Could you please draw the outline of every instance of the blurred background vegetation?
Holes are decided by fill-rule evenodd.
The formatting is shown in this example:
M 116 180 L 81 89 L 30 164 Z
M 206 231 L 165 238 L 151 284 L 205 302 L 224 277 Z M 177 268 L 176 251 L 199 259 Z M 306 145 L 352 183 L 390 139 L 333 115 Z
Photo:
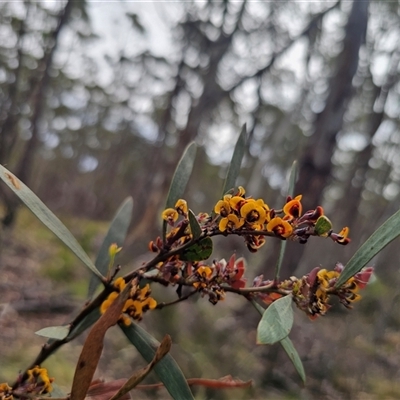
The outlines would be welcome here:
M 299 160 L 300 174 L 295 193 L 301 193 L 306 210 L 322 204 L 338 232 L 345 225 L 350 227 L 352 242 L 346 248 L 315 238 L 305 246 L 289 242 L 281 277 L 304 274 L 318 265 L 331 269 L 338 260 L 345 264 L 362 242 L 387 218 L 399 209 L 400 191 L 399 71 L 400 5 L 398 1 L 291 1 L 261 2 L 245 1 L 155 3 L 50 1 L 0 2 L 0 161 L 30 187 L 71 230 L 89 254 L 95 255 L 114 212 L 128 194 L 134 198 L 134 218 L 120 259 L 125 271 L 137 266 L 148 257 L 146 244 L 160 233 L 160 215 L 173 171 L 186 145 L 193 140 L 200 146 L 186 198 L 194 212 L 210 211 L 221 194 L 222 183 L 241 124 L 248 123 L 249 147 L 238 184 L 245 186 L 248 194 L 263 198 L 272 208 L 281 206 L 286 194 L 286 178 L 293 160 Z M 304 388 L 280 346 L 268 348 L 254 345 L 258 314 L 247 304 L 232 295 L 215 307 L 202 298 L 146 315 L 143 325 L 159 339 L 168 332 L 175 343 L 173 353 L 187 377 L 217 378 L 228 374 L 254 382 L 253 390 L 214 392 L 197 388 L 196 398 L 363 399 L 400 399 L 400 307 L 399 245 L 395 242 L 376 258 L 376 280 L 364 292 L 362 301 L 350 312 L 336 305 L 327 316 L 312 323 L 298 313 L 291 337 L 303 359 L 308 379 Z M 10 380 L 37 355 L 43 340 L 32 333 L 39 328 L 67 321 L 85 301 L 87 277 L 77 260 L 24 209 L 5 185 L 0 185 L 1 216 L 0 381 Z M 249 280 L 260 273 L 272 278 L 279 243 L 271 239 L 256 255 L 249 254 L 240 240 L 218 240 L 214 257 L 246 256 Z M 142 362 L 120 333 L 109 337 L 98 375 L 108 379 L 126 377 Z M 47 362 L 52 376 L 68 389 L 80 344 L 67 345 Z M 174 297 L 174 288 L 153 288 L 156 299 Z M 140 398 L 167 397 L 165 392 L 140 392 Z

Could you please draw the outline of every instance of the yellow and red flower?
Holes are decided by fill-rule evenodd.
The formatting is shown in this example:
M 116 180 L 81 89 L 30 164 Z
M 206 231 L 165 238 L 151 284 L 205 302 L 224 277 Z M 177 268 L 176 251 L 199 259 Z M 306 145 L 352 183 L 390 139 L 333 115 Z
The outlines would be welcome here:
M 293 228 L 291 224 L 287 221 L 279 217 L 273 217 L 267 225 L 267 230 L 271 232 L 273 232 L 278 236 L 285 238 L 288 238 L 293 232 Z
M 39 391 L 33 390 L 31 391 L 40 394 L 50 393 L 53 389 L 51 384 L 54 380 L 54 378 L 49 378 L 48 373 L 46 368 L 40 368 L 39 366 L 35 366 L 35 367 L 27 371 L 27 375 L 28 377 L 27 382 L 30 384 L 35 385 L 35 388 L 39 389 Z
M 195 274 L 199 281 L 198 282 L 194 282 L 193 285 L 196 289 L 202 288 L 206 288 L 207 284 L 210 279 L 212 275 L 213 270 L 208 266 L 201 266 L 197 269 Z
M 243 205 L 246 203 L 246 199 L 240 196 L 232 196 L 234 197 L 230 197 L 229 201 L 230 207 L 238 213 Z
M 302 195 L 299 195 L 295 197 L 295 198 L 288 201 L 283 208 L 284 213 L 290 220 L 299 218 L 302 214 L 302 205 L 301 203 Z
M 234 214 L 230 214 L 226 217 L 221 219 L 219 223 L 219 229 L 222 233 L 223 232 L 227 230 L 230 231 L 236 229 L 238 229 L 243 226 L 245 222 L 243 218 L 240 218 Z
M 246 244 L 249 251 L 253 253 L 257 252 L 257 250 L 261 248 L 265 243 L 265 239 L 264 236 L 260 235 L 251 235 L 246 236 Z
M 124 305 L 120 319 L 123 324 L 127 326 L 131 325 L 131 319 L 123 314 L 125 313 L 131 317 L 136 320 L 141 320 L 144 312 L 150 309 L 154 309 L 157 305 L 156 300 L 150 296 L 151 290 L 148 284 L 141 289 L 137 286 L 132 288 L 130 296 Z M 125 281 L 121 276 L 115 280 L 113 285 L 115 289 L 114 291 L 110 293 L 106 300 L 101 304 L 100 309 L 101 314 L 104 314 L 121 292 L 122 292 L 126 285 Z
M 178 213 L 182 215 L 186 216 L 188 212 L 188 206 L 186 200 L 182 199 L 178 199 L 175 205 L 175 208 Z
M 178 212 L 173 208 L 166 208 L 162 213 L 162 219 L 169 223 L 172 227 L 177 220 L 179 216 Z
M 264 223 L 266 219 L 267 215 L 265 205 L 262 199 L 257 200 L 249 199 L 240 209 L 240 216 L 244 219 L 246 223 L 253 227 L 261 227 Z
M 143 318 L 143 313 L 148 310 L 155 309 L 158 304 L 154 298 L 150 297 L 151 291 L 149 284 L 147 284 L 142 288 L 137 288 L 135 292 L 130 299 L 128 299 L 123 308 L 123 312 L 127 314 L 134 319 L 139 321 Z M 130 325 L 131 321 L 128 319 L 123 321 L 125 325 Z
M 349 233 L 349 229 L 348 227 L 344 227 L 339 233 L 336 242 L 343 245 L 347 244 L 351 241 L 350 240 L 348 237 Z
M 12 387 L 11 387 L 6 383 L 1 383 L 0 386 L 0 399 L 3 400 L 13 400 Z
M 216 205 L 215 204 L 214 211 L 215 213 L 220 215 L 223 217 L 227 217 L 231 212 L 231 208 L 228 200 L 226 199 L 222 200 L 219 200 Z

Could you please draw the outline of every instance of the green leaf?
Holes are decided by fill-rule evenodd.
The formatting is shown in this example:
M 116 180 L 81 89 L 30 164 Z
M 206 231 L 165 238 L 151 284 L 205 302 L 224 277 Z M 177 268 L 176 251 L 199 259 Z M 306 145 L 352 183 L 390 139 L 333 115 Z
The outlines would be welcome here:
M 58 340 L 62 340 L 66 338 L 68 336 L 70 329 L 70 325 L 67 325 L 63 326 L 57 326 L 47 327 L 35 332 L 37 335 L 49 338 Z
M 131 376 L 123 385 L 116 394 L 111 397 L 110 400 L 117 400 L 123 398 L 125 394 L 126 394 L 133 389 L 151 372 L 154 367 L 170 350 L 172 345 L 172 341 L 170 335 L 165 335 L 165 336 L 156 352 L 154 357 L 150 364 L 134 372 Z
M 173 208 L 178 199 L 182 198 L 193 168 L 196 152 L 196 143 L 190 143 L 184 152 L 177 166 L 170 186 L 169 191 L 166 202 L 166 208 Z
M 304 383 L 306 379 L 304 368 L 301 360 L 293 344 L 288 336 L 281 340 L 280 343 L 289 357 L 293 364 L 296 370 L 299 374 Z M 249 300 L 252 304 L 260 314 L 260 316 L 264 314 L 265 309 L 253 300 Z
M 51 386 L 52 386 L 51 398 L 60 398 L 64 399 L 67 398 L 67 394 L 62 390 L 61 389 L 58 385 L 53 382 L 52 382 Z M 50 397 L 45 396 L 47 400 Z
M 306 379 L 306 377 L 303 365 L 298 353 L 289 337 L 287 335 L 287 337 L 281 340 L 280 343 L 292 362 L 296 370 L 304 383 L 305 383 Z
M 323 215 L 318 218 L 314 229 L 315 229 L 315 233 L 319 236 L 326 237 L 332 229 L 332 225 L 331 221 L 325 216 Z
M 192 235 L 194 240 L 198 239 L 201 235 L 202 234 L 202 230 L 200 225 L 195 216 L 192 210 L 189 209 L 188 214 L 189 212 L 189 222 Z
M 265 311 L 259 323 L 257 330 L 257 344 L 273 344 L 287 337 L 292 327 L 293 323 L 292 295 L 287 295 L 273 302 Z
M 173 208 L 175 205 L 178 199 L 182 198 L 193 168 L 196 152 L 196 143 L 192 143 L 187 146 L 175 170 L 171 183 L 167 197 L 166 204 L 166 208 Z M 163 220 L 162 236 L 165 241 L 167 226 L 167 222 Z
M 69 247 L 76 256 L 96 275 L 100 278 L 102 278 L 102 276 L 93 263 L 72 234 L 62 223 L 45 205 L 30 189 L 13 174 L 1 165 L 0 166 L 0 177 L 33 213 L 41 222 L 45 225 L 68 247 Z
M 109 252 L 109 248 L 111 244 L 116 243 L 118 247 L 122 247 L 132 218 L 133 199 L 129 196 L 122 204 L 115 215 L 111 223 L 107 233 L 101 246 L 96 259 L 95 264 L 97 268 L 104 277 L 107 274 L 110 261 Z M 88 298 L 92 297 L 99 283 L 101 282 L 96 275 L 92 275 L 89 285 L 88 292 Z
M 349 261 L 340 275 L 335 287 L 339 287 L 363 268 L 375 256 L 392 241 L 400 235 L 400 210 L 394 214 L 379 227 L 357 251 Z
M 228 191 L 234 187 L 235 187 L 236 180 L 239 175 L 243 157 L 246 149 L 246 137 L 247 135 L 246 124 L 244 124 L 235 146 L 233 154 L 231 161 L 225 181 L 223 189 L 223 195 Z
M 289 179 L 288 195 L 292 197 L 294 196 L 294 190 L 298 175 L 298 165 L 297 161 L 294 161 L 291 168 Z M 280 272 L 282 265 L 286 249 L 287 244 L 287 240 L 282 240 L 280 246 L 280 251 L 278 259 L 276 264 L 275 271 L 275 280 L 279 279 Z
M 210 237 L 206 237 L 199 242 L 195 244 L 184 250 L 180 256 L 180 259 L 186 261 L 200 261 L 208 259 L 211 255 L 213 250 L 213 243 Z
M 78 336 L 87 329 L 95 323 L 101 316 L 101 314 L 99 308 L 96 308 L 90 313 L 77 325 L 72 329 L 67 338 L 69 342 L 70 341 L 74 338 Z
M 130 291 L 132 287 L 132 282 L 128 282 L 126 286 L 107 309 L 89 332 L 86 338 L 76 365 L 71 390 L 70 398 L 76 400 L 83 400 L 85 399 L 101 356 L 104 345 L 104 337 L 107 331 L 118 322 L 123 308 L 129 296 Z
M 181 370 L 176 362 L 170 354 L 167 354 L 158 364 L 154 366 L 154 370 L 174 400 L 175 399 L 194 399 L 193 395 Z M 121 329 L 130 341 L 137 349 L 147 363 L 150 363 L 160 343 L 146 331 L 138 325 L 133 322 L 131 325 L 127 326 L 120 325 Z
M 289 179 L 288 195 L 292 197 L 294 196 L 295 185 L 297 181 L 298 177 L 298 165 L 297 161 L 294 161 L 291 168 Z
M 281 240 L 279 256 L 276 264 L 275 271 L 275 280 L 279 280 L 280 270 L 281 269 L 285 253 L 287 244 L 287 241 L 285 240 Z
M 253 299 L 252 299 L 250 300 L 249 300 L 254 307 L 259 313 L 262 316 L 264 314 L 265 310 L 265 308 L 264 308 L 260 305 Z

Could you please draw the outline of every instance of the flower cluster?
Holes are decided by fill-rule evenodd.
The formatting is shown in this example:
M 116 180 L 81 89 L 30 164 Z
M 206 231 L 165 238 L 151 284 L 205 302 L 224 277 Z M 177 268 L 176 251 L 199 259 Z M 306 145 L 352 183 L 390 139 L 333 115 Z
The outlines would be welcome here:
M 218 261 L 214 260 L 212 266 L 207 266 L 200 263 L 194 266 L 195 270 L 191 277 L 193 287 L 195 287 L 203 296 L 208 294 L 209 300 L 212 304 L 216 304 L 219 301 L 224 299 L 225 295 L 224 288 L 224 284 L 237 289 L 243 288 L 246 284 L 246 280 L 243 276 L 246 268 L 244 259 L 240 258 L 236 259 L 235 253 L 230 258 L 228 262 L 224 259 Z
M 289 196 L 282 209 L 272 209 L 261 199 L 256 200 L 250 197 L 245 197 L 245 188 L 239 187 L 237 192 L 233 194 L 226 194 L 222 200 L 218 201 L 214 208 L 214 212 L 219 216 L 218 228 L 220 232 L 243 234 L 248 248 L 252 252 L 257 251 L 265 242 L 265 236 L 271 233 L 283 240 L 289 239 L 296 240 L 304 244 L 310 236 L 330 236 L 332 239 L 340 244 L 346 244 L 351 240 L 347 238 L 349 231 L 347 227 L 338 234 L 332 232 L 330 220 L 324 214 L 323 208 L 319 206 L 314 210 L 310 210 L 302 214 L 301 194 L 293 198 Z
M 149 250 L 153 252 L 158 252 L 163 249 L 169 249 L 181 246 L 190 241 L 192 238 L 189 225 L 188 208 L 187 202 L 180 198 L 176 203 L 174 208 L 167 208 L 162 213 L 162 219 L 168 223 L 168 225 L 172 227 L 170 231 L 166 236 L 165 241 L 163 241 L 159 236 L 156 240 L 149 243 Z M 203 213 L 196 217 L 199 223 L 203 220 L 209 218 L 207 214 Z M 180 215 L 184 218 L 181 221 L 177 222 Z
M 352 308 L 351 304 L 362 297 L 357 292 L 366 286 L 373 272 L 373 268 L 369 267 L 365 268 L 345 282 L 342 286 L 336 288 L 335 285 L 344 266 L 338 262 L 333 270 L 329 271 L 325 269 L 315 268 L 307 275 L 299 279 L 293 278 L 282 283 L 281 287 L 292 288 L 293 299 L 299 309 L 305 312 L 311 319 L 315 319 L 320 315 L 325 315 L 331 306 L 329 303 L 330 296 L 334 295 L 338 297 L 340 302 L 347 308 Z
M 244 288 L 246 284 L 246 280 L 243 276 L 246 268 L 244 259 L 240 258 L 236 259 L 235 253 L 230 258 L 228 262 L 224 259 L 218 261 L 214 260 L 210 266 L 200 262 L 191 264 L 190 269 L 191 273 L 187 280 L 202 296 L 208 296 L 210 302 L 214 305 L 225 298 L 225 294 L 224 287 L 229 286 L 236 289 Z
M 0 400 L 13 400 L 12 389 L 7 383 L 1 383 L 0 386 Z
M 166 221 L 172 226 L 174 226 L 174 224 L 178 219 L 180 214 L 187 218 L 188 208 L 187 203 L 184 199 L 179 199 L 176 203 L 174 208 L 168 208 L 164 210 L 162 214 L 162 218 Z
M 6 383 L 0 383 L 0 400 L 12 400 L 15 398 L 31 398 L 49 393 L 53 391 L 52 383 L 54 379 L 49 377 L 46 369 L 39 366 L 35 366 L 34 368 L 30 369 L 26 372 L 26 379 L 22 382 L 22 374 L 20 377 L 20 381 L 15 389 L 11 387 Z
M 130 295 L 123 308 L 122 312 L 128 315 L 121 314 L 120 320 L 124 325 L 128 326 L 132 323 L 130 317 L 136 320 L 141 320 L 144 312 L 150 309 L 154 309 L 157 305 L 156 299 L 150 297 L 151 291 L 150 287 L 148 284 L 141 288 L 136 285 L 132 287 Z M 127 282 L 121 277 L 116 279 L 113 285 L 115 290 L 111 292 L 105 301 L 101 305 L 100 310 L 101 314 L 104 314 L 125 287 Z
M 321 315 L 325 315 L 331 306 L 329 302 L 331 296 L 337 296 L 340 302 L 347 308 L 352 308 L 351 304 L 362 298 L 357 292 L 366 286 L 373 272 L 373 267 L 368 267 L 363 269 L 345 282 L 345 283 L 336 289 L 335 285 L 344 267 L 339 263 L 330 271 L 316 267 L 308 274 L 299 279 L 293 276 L 289 279 L 280 282 L 276 282 L 269 280 L 263 280 L 263 275 L 257 276 L 253 282 L 253 287 L 263 289 L 266 291 L 252 293 L 268 305 L 285 295 L 291 294 L 297 307 L 303 311 L 313 320 Z
M 319 206 L 304 213 L 301 201 L 302 195 L 294 197 L 287 197 L 286 202 L 281 209 L 270 208 L 262 199 L 254 199 L 250 196 L 246 197 L 246 190 L 240 186 L 236 189 L 226 194 L 215 204 L 213 217 L 203 212 L 195 216 L 201 228 L 202 238 L 218 234 L 228 235 L 234 234 L 243 236 L 249 251 L 255 252 L 264 245 L 266 236 L 275 236 L 282 240 L 288 239 L 297 241 L 302 244 L 306 243 L 310 236 L 329 237 L 339 244 L 346 245 L 351 241 L 348 237 L 349 230 L 346 226 L 338 233 L 333 232 L 331 223 L 324 213 L 323 207 Z M 173 208 L 167 208 L 162 213 L 162 218 L 171 227 L 164 239 L 159 238 L 149 243 L 149 251 L 156 252 L 170 250 L 184 245 L 192 240 L 191 226 L 188 215 L 189 211 L 187 203 L 184 199 L 179 199 Z
M 245 198 L 245 188 L 239 187 L 237 192 L 233 194 L 225 194 L 222 200 L 218 201 L 214 208 L 214 212 L 220 216 L 218 228 L 221 232 L 232 232 L 240 230 L 262 231 L 268 228 L 272 232 L 276 225 L 276 221 L 271 222 L 271 213 L 268 205 L 261 199 L 256 200 L 252 198 Z M 257 251 L 265 242 L 264 235 L 244 235 L 248 249 L 253 252 Z M 285 228 L 282 224 L 281 236 L 286 237 L 292 233 L 285 230 Z
M 226 194 L 215 204 L 212 216 L 204 213 L 195 216 L 189 208 L 185 200 L 179 198 L 174 207 L 165 209 L 162 213 L 162 218 L 170 228 L 165 230 L 163 236 L 149 243 L 149 250 L 158 254 L 161 260 L 156 265 L 159 274 L 152 275 L 153 280 L 169 285 L 169 283 L 194 287 L 203 296 L 207 296 L 212 304 L 224 299 L 227 290 L 253 297 L 257 297 L 268 305 L 283 296 L 292 294 L 294 302 L 311 317 L 325 314 L 330 306 L 328 301 L 331 295 L 336 295 L 346 307 L 350 307 L 351 303 L 361 298 L 357 292 L 362 286 L 357 274 L 338 289 L 334 287 L 340 273 L 339 266 L 332 271 L 317 268 L 306 276 L 299 279 L 294 277 L 281 282 L 266 280 L 261 275 L 253 280 L 254 293 L 250 287 L 243 291 L 247 283 L 244 277 L 245 265 L 243 258 L 236 259 L 234 254 L 227 263 L 224 259 L 218 261 L 214 260 L 211 264 L 204 261 L 210 256 L 212 249 L 211 237 L 217 235 L 239 235 L 243 237 L 249 251 L 256 252 L 265 242 L 265 237 L 276 237 L 282 240 L 293 240 L 303 244 L 307 242 L 310 236 L 327 237 L 340 244 L 345 245 L 349 243 L 349 230 L 346 226 L 338 233 L 333 232 L 331 223 L 321 206 L 303 213 L 302 194 L 293 198 L 289 196 L 282 208 L 276 209 L 272 208 L 262 199 L 255 199 L 246 195 L 245 189 L 240 186 Z M 373 269 L 362 272 L 366 283 Z

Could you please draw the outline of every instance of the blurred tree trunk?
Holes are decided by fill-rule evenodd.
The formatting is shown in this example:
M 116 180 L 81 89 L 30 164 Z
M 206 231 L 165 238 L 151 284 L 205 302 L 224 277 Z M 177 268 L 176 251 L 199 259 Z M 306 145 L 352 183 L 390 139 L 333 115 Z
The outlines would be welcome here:
M 371 107 L 371 113 L 369 113 L 366 133 L 368 137 L 368 145 L 362 151 L 358 153 L 354 161 L 345 190 L 346 196 L 346 208 L 342 210 L 340 218 L 342 223 L 339 226 L 349 225 L 351 222 L 356 223 L 356 216 L 360 217 L 358 212 L 358 208 L 360 204 L 362 192 L 364 189 L 367 178 L 367 174 L 370 168 L 368 163 L 372 157 L 374 148 L 372 141 L 383 121 L 385 116 L 385 106 L 387 102 L 389 92 L 396 82 L 396 77 L 400 59 L 400 53 L 395 52 L 392 57 L 390 68 L 385 83 L 381 86 L 374 85 L 374 94 Z M 358 236 L 353 237 L 358 245 L 360 237 L 366 233 L 358 229 Z M 371 230 L 368 234 L 372 233 L 375 227 L 371 225 Z
M 343 42 L 343 49 L 337 59 L 336 73 L 330 81 L 329 92 L 324 110 L 316 116 L 314 132 L 299 162 L 300 170 L 299 177 L 295 190 L 295 194 L 303 194 L 303 206 L 305 210 L 313 209 L 322 202 L 324 189 L 328 184 L 331 177 L 332 165 L 332 157 L 336 144 L 336 138 L 343 125 L 343 118 L 348 104 L 353 94 L 352 80 L 356 73 L 359 59 L 359 50 L 365 39 L 368 17 L 368 1 L 363 2 L 353 1 L 351 12 L 348 19 Z M 293 273 L 299 264 L 305 248 L 296 243 L 289 243 L 286 259 L 283 265 L 281 275 L 286 277 Z
M 9 108 L 4 107 L 0 114 L 7 113 L 3 123 L 0 127 L 0 164 L 5 165 L 9 162 L 11 153 L 15 143 L 17 135 L 17 131 L 16 127 L 18 119 L 17 117 L 19 94 L 19 90 L 23 60 L 22 42 L 25 35 L 25 22 L 21 19 L 18 34 L 18 40 L 17 44 L 18 52 L 18 66 L 15 73 L 15 79 L 14 83 L 10 85 L 9 94 Z
M 47 50 L 39 64 L 37 71 L 40 76 L 37 81 L 36 85 L 32 90 L 32 106 L 33 112 L 31 122 L 32 127 L 30 140 L 26 142 L 25 147 L 22 153 L 21 157 L 15 170 L 16 175 L 26 184 L 29 186 L 32 173 L 34 158 L 39 141 L 39 125 L 45 105 L 46 91 L 48 87 L 50 75 L 49 75 L 53 60 L 53 58 L 59 39 L 59 35 L 63 27 L 67 22 L 70 15 L 73 4 L 73 0 L 68 0 L 64 8 L 59 15 L 58 23 L 49 40 Z M 6 213 L 2 221 L 4 226 L 8 227 L 12 226 L 19 203 L 14 196 L 7 198 L 7 194 L 5 202 L 7 208 Z M 17 80 L 14 85 L 17 92 Z M 16 135 L 16 132 L 9 131 L 10 133 Z M 13 97 L 18 96 L 16 91 Z M 11 114 L 10 119 L 14 118 Z
M 21 19 L 19 28 L 17 45 L 18 49 L 18 66 L 15 73 L 15 82 L 10 86 L 9 95 L 9 109 L 3 108 L 1 114 L 7 113 L 3 123 L 0 127 L 0 164 L 7 165 L 10 160 L 10 156 L 12 152 L 18 134 L 17 129 L 17 124 L 18 120 L 17 116 L 19 93 L 19 87 L 23 60 L 22 41 L 25 34 L 25 23 Z M 12 209 L 15 200 L 13 195 L 2 184 L 0 187 L 0 198 L 3 200 L 5 208 L 8 210 Z M 4 225 L 8 225 L 7 215 L 2 220 Z

